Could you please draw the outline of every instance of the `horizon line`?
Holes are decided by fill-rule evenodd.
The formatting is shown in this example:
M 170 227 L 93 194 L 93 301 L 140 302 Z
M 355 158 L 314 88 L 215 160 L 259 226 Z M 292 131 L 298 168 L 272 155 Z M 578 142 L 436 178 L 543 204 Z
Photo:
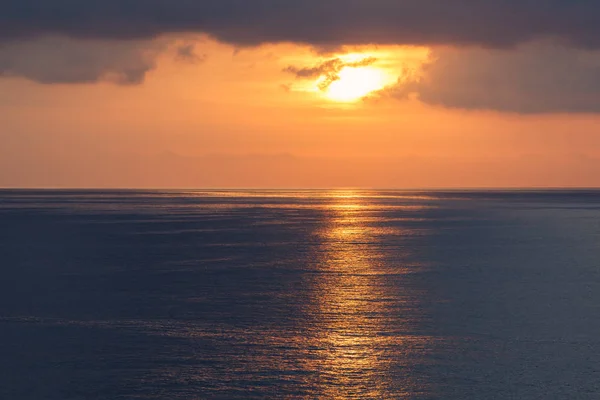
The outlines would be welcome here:
M 558 191 L 565 190 L 572 191 L 595 190 L 600 190 L 600 186 L 509 186 L 505 187 L 485 186 L 463 187 L 440 186 L 426 187 L 314 187 L 77 187 L 57 186 L 55 187 L 43 186 L 38 187 L 0 186 L 0 191 L 106 191 L 201 191 L 259 191 L 263 190 L 268 191 L 324 191 L 329 190 L 333 191 L 338 190 L 377 191 L 528 191 Z

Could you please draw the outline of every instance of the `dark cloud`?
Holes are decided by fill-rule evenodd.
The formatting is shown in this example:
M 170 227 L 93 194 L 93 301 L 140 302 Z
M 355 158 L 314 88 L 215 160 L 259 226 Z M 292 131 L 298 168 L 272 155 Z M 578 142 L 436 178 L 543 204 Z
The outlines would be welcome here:
M 85 41 L 69 39 L 62 37 L 46 37 L 22 42 L 9 43 L 0 46 L 0 77 L 22 77 L 36 82 L 49 84 L 58 83 L 91 83 L 99 81 L 108 81 L 123 85 L 132 85 L 141 83 L 148 72 L 154 68 L 157 54 L 166 48 L 166 44 L 159 41 Z
M 373 57 L 368 57 L 352 62 L 345 61 L 340 58 L 336 58 L 325 61 L 313 67 L 302 67 L 290 66 L 284 69 L 284 72 L 292 73 L 298 78 L 313 78 L 324 77 L 323 81 L 319 84 L 320 89 L 324 90 L 332 84 L 335 81 L 339 80 L 339 72 L 346 67 L 352 67 L 354 68 L 367 66 L 374 63 L 378 60 Z
M 388 91 L 395 97 L 406 98 L 414 94 L 424 103 L 452 108 L 528 113 L 581 112 L 600 113 L 600 51 L 593 51 L 570 48 L 542 42 L 524 45 L 514 50 L 456 49 L 446 49 L 433 51 L 431 62 L 425 67 L 422 75 L 410 75 L 401 79 L 400 83 Z
M 4 41 L 51 34 L 82 38 L 107 39 L 145 39 L 167 33 L 196 32 L 208 33 L 221 40 L 241 45 L 288 41 L 324 46 L 340 44 L 373 44 L 482 45 L 486 47 L 507 47 L 536 38 L 551 37 L 581 47 L 600 48 L 600 2 L 596 0 L 86 0 L 0 0 L 0 40 Z

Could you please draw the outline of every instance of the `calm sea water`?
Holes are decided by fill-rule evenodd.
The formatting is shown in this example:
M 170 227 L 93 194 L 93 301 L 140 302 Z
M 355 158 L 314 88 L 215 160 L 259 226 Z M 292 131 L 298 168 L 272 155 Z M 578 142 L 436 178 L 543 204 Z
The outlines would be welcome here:
M 0 196 L 0 399 L 249 399 L 254 398 L 349 399 L 600 399 L 600 191 L 512 192 L 285 191 L 1 191 Z

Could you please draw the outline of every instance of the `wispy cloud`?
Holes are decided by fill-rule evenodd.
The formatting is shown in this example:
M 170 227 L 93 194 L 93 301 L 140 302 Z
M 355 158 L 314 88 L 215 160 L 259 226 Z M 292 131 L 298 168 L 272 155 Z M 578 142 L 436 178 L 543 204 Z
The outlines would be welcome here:
M 340 58 L 333 58 L 311 67 L 305 67 L 289 66 L 284 69 L 284 72 L 294 74 L 297 78 L 306 79 L 323 78 L 319 84 L 319 88 L 323 90 L 327 89 L 332 83 L 340 79 L 339 72 L 343 69 L 347 67 L 355 68 L 367 66 L 374 64 L 378 59 L 374 57 L 367 57 L 356 61 L 348 62 Z

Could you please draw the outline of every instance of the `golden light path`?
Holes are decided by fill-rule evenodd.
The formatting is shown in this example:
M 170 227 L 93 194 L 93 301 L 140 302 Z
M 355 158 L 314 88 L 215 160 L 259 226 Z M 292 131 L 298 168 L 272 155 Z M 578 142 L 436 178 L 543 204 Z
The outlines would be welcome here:
M 306 369 L 319 371 L 317 391 L 312 398 L 329 399 L 368 399 L 407 398 L 415 391 L 421 390 L 420 384 L 408 374 L 395 375 L 394 368 L 410 372 L 411 362 L 426 344 L 426 338 L 403 335 L 411 330 L 409 320 L 391 313 L 399 304 L 410 304 L 417 301 L 409 291 L 399 292 L 389 281 L 394 275 L 403 273 L 402 267 L 393 268 L 393 275 L 385 259 L 385 238 L 391 236 L 402 237 L 404 232 L 395 228 L 378 227 L 376 223 L 380 217 L 372 201 L 353 191 L 335 193 L 326 211 L 328 217 L 319 235 L 321 243 L 320 262 L 321 273 L 315 288 L 316 307 L 313 312 L 314 320 L 305 330 L 311 348 L 316 349 L 317 357 L 305 357 L 314 360 L 314 365 L 307 365 Z M 401 354 L 402 357 L 391 358 L 390 354 Z

